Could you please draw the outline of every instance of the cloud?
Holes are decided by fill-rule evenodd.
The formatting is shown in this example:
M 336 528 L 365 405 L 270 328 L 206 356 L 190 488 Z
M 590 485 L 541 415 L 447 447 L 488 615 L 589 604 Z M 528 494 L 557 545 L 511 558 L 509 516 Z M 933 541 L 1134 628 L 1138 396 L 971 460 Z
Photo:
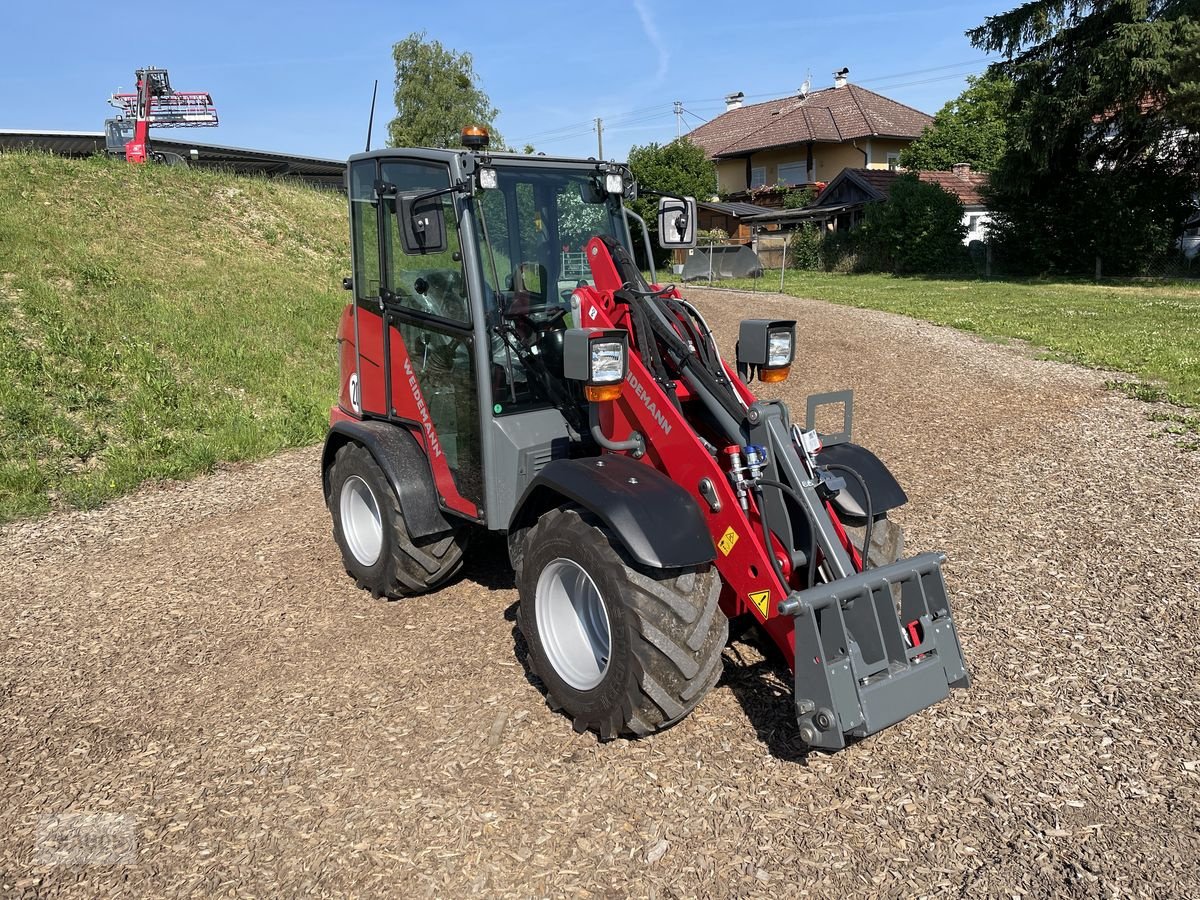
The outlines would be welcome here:
M 640 20 L 645 36 L 654 49 L 658 56 L 658 66 L 655 78 L 656 84 L 664 81 L 668 72 L 670 57 L 669 51 L 660 34 L 654 21 L 646 0 L 633 0 L 633 4 Z

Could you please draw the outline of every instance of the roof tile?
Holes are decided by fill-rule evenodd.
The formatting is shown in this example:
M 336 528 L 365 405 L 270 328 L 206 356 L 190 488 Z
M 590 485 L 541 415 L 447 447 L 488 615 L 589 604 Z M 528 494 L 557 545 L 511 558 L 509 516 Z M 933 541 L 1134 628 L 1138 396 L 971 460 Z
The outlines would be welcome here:
M 688 137 L 713 157 L 743 155 L 757 150 L 808 142 L 842 142 L 875 136 L 915 138 L 933 121 L 931 116 L 854 84 L 849 84 L 841 88 L 828 88 L 811 93 L 804 98 L 788 97 L 750 105 L 728 111 L 690 132 Z

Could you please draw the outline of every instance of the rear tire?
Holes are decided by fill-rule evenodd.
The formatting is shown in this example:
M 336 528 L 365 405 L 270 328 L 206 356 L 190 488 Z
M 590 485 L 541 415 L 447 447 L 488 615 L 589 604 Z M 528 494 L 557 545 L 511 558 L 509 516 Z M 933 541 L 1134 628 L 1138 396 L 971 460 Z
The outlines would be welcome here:
M 346 572 L 354 578 L 358 587 L 369 591 L 376 597 L 396 598 L 429 592 L 443 584 L 461 569 L 468 533 L 464 525 L 448 533 L 415 540 L 409 535 L 397 498 L 385 475 L 368 450 L 359 444 L 349 443 L 339 449 L 329 471 L 329 508 L 332 516 L 334 536 L 341 551 Z
M 576 732 L 591 730 L 606 740 L 620 735 L 643 736 L 662 730 L 686 716 L 719 680 L 729 623 L 718 605 L 722 580 L 711 564 L 693 568 L 655 569 L 637 564 L 599 521 L 580 509 L 564 508 L 547 512 L 526 534 L 518 579 L 519 601 L 517 624 L 528 646 L 530 667 L 545 685 L 549 705 L 571 717 Z
M 898 561 L 903 556 L 904 542 L 904 533 L 901 526 L 881 514 L 874 522 L 872 528 L 871 543 L 866 555 L 866 569 L 879 568 Z M 861 553 L 865 528 L 860 526 L 845 528 L 853 546 Z

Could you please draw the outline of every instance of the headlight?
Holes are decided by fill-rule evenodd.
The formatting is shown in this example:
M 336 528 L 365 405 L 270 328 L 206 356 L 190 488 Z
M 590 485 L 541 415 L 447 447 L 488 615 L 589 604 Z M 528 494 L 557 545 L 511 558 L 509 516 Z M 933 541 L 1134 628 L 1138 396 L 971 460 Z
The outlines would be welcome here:
M 792 359 L 792 335 L 790 331 L 770 331 L 768 339 L 768 355 L 767 366 L 772 368 L 789 365 Z
M 618 173 L 606 173 L 605 178 L 605 188 L 607 193 L 621 195 L 624 191 L 624 184 L 622 174 Z
M 484 190 L 491 190 L 497 188 L 498 184 L 498 176 L 495 169 L 486 167 L 478 169 L 478 179 L 479 187 Z
M 590 343 L 591 354 L 589 382 L 596 384 L 605 384 L 619 382 L 623 379 L 625 366 L 625 347 L 623 343 L 618 341 L 595 340 Z

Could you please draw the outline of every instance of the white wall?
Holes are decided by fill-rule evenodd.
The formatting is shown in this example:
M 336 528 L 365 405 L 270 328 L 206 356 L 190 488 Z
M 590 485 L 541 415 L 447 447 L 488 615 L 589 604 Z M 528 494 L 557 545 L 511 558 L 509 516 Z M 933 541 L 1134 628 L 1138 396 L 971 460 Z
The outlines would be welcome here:
M 985 210 L 978 210 L 964 213 L 962 222 L 967 228 L 967 232 L 964 238 L 964 243 L 968 244 L 975 240 L 985 241 L 988 236 L 988 226 L 991 221 L 990 214 Z M 971 228 L 973 219 L 975 227 Z

